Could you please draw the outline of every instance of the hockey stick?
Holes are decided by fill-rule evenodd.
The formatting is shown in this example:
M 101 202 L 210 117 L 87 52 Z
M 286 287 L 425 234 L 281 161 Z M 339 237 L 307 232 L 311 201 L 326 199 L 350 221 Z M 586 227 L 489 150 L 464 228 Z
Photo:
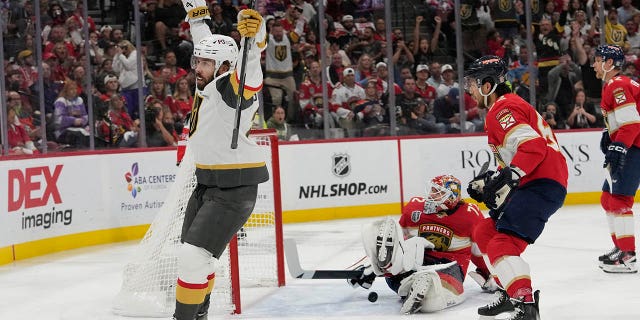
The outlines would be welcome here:
M 486 173 L 488 169 L 490 162 L 490 160 L 488 160 L 481 166 L 480 170 L 476 176 L 480 176 Z
M 239 132 L 240 123 L 241 119 L 242 104 L 242 100 L 244 96 L 244 88 L 246 77 L 246 72 L 245 70 L 247 62 L 247 54 L 251 46 L 251 44 L 248 37 L 245 37 L 243 43 L 243 55 L 241 63 L 241 71 L 238 92 L 235 114 L 234 127 L 232 135 L 231 149 L 237 149 L 237 144 Z M 249 8 L 254 9 L 255 0 L 251 0 L 249 4 Z
M 349 279 L 361 277 L 363 270 L 306 270 L 301 267 L 296 243 L 294 239 L 287 238 L 283 242 L 285 254 L 290 275 L 295 278 L 304 279 Z
M 612 183 L 612 179 L 610 170 L 610 166 L 608 165 L 604 167 L 603 168 L 605 174 L 605 178 L 609 186 L 609 191 L 612 192 L 612 187 L 613 187 Z

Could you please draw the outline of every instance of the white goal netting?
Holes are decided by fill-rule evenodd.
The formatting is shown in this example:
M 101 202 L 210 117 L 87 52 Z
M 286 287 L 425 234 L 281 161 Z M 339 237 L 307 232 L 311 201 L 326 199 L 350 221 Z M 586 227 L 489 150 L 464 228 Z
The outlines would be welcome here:
M 176 251 L 180 243 L 180 236 L 184 214 L 189 198 L 196 185 L 194 160 L 188 149 L 178 170 L 174 184 L 170 188 L 167 198 L 143 239 L 135 250 L 132 259 L 124 268 L 122 286 L 113 303 L 113 312 L 119 315 L 137 317 L 167 317 L 172 315 L 175 307 L 175 288 L 177 276 L 177 262 Z M 267 182 L 259 185 L 256 206 L 251 216 L 238 236 L 238 240 L 232 242 L 216 264 L 216 274 L 209 312 L 213 314 L 240 313 L 240 288 L 284 285 L 283 260 L 281 246 L 282 241 L 281 216 L 279 205 L 275 200 L 279 195 L 278 167 L 272 164 L 273 153 L 277 153 L 277 142 L 272 133 L 256 133 L 249 135 L 264 149 L 271 179 Z

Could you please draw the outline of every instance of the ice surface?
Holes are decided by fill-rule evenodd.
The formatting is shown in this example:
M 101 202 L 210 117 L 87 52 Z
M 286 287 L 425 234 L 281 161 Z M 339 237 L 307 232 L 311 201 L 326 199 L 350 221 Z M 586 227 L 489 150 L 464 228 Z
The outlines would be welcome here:
M 605 217 L 598 205 L 566 206 L 552 217 L 541 237 L 522 256 L 530 263 L 534 288 L 541 290 L 541 319 L 640 319 L 640 274 L 606 274 L 597 267 L 597 256 L 612 248 Z M 136 242 L 129 242 L 81 249 L 25 260 L 0 267 L 0 319 L 58 320 L 99 319 L 131 319 L 113 315 L 110 310 L 112 301 L 120 286 L 122 269 Z M 399 319 L 408 317 L 399 315 L 400 304 L 398 298 L 379 278 L 372 287 L 379 295 L 378 302 L 370 303 L 367 299 L 368 291 L 361 288 L 355 289 L 348 286 L 345 280 L 301 280 L 287 277 L 287 287 L 247 289 L 243 291 L 243 315 L 224 317 L 234 319 L 274 319 L 279 318 L 302 319 Z M 284 236 L 297 240 L 302 267 L 306 269 L 340 269 L 349 267 L 365 255 L 359 238 L 361 226 L 374 218 L 284 225 Z M 476 308 L 492 300 L 492 294 L 482 293 L 469 277 L 465 283 L 466 300 L 463 304 L 437 313 L 408 316 L 439 320 L 477 319 Z M 636 234 L 640 234 L 640 229 L 636 223 Z

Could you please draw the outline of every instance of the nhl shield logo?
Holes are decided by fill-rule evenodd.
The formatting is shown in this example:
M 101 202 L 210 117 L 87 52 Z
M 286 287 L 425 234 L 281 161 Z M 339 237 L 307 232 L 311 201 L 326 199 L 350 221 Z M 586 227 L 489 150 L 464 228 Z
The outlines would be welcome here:
M 332 170 L 333 174 L 338 177 L 343 177 L 347 176 L 350 172 L 350 166 L 349 155 L 347 154 L 335 154 L 333 157 Z

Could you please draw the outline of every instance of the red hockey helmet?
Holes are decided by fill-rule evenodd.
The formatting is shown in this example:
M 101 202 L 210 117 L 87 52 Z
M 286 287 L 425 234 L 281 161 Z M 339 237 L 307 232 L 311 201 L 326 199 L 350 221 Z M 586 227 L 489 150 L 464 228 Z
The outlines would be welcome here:
M 432 179 L 427 185 L 426 192 L 427 196 L 425 200 L 424 211 L 427 214 L 431 214 L 453 209 L 457 206 L 461 198 L 461 183 L 459 179 L 452 175 L 441 175 Z

